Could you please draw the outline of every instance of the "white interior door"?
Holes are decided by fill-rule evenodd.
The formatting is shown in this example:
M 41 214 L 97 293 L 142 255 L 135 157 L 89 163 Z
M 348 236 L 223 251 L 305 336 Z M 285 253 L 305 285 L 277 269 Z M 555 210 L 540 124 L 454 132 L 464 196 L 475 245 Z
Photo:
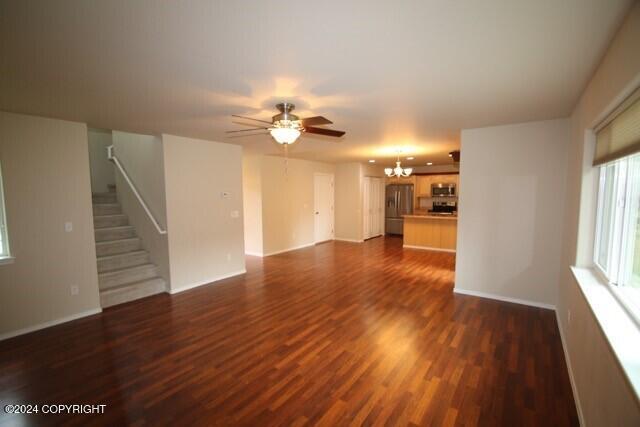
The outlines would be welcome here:
M 381 220 L 382 211 L 381 198 L 381 188 L 382 186 L 380 178 L 371 178 L 370 210 L 371 212 L 371 237 L 382 235 Z
M 315 243 L 334 239 L 334 179 L 332 174 L 314 174 L 314 211 Z
M 385 228 L 385 184 L 383 178 L 378 178 L 379 180 L 378 206 L 379 218 L 378 222 L 379 232 L 380 236 L 385 234 L 384 226 Z
M 371 178 L 367 177 L 364 177 L 363 182 L 363 238 L 367 239 L 371 237 L 371 186 Z
M 384 184 L 382 179 L 375 177 L 365 177 L 363 181 L 363 238 L 367 239 L 379 236 L 383 234 L 384 224 Z

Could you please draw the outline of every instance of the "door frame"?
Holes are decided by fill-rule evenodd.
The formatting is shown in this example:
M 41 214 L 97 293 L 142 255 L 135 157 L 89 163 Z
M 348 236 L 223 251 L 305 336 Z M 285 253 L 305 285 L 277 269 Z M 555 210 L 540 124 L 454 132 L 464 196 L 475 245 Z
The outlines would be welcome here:
M 314 204 L 313 208 L 314 218 L 314 244 L 336 239 L 335 238 L 335 178 L 333 173 L 314 172 L 314 179 L 313 190 Z M 330 178 L 330 208 L 331 212 L 330 217 L 331 233 L 329 239 L 318 239 L 318 226 L 319 225 L 317 211 L 318 213 L 318 199 L 316 189 L 317 178 L 321 176 Z

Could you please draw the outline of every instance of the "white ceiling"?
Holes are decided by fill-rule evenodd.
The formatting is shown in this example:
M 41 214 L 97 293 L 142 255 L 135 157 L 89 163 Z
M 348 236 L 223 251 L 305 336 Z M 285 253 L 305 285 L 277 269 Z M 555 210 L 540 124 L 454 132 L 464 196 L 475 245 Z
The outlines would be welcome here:
M 267 135 L 242 139 L 227 139 L 223 131 L 243 128 L 232 123 L 230 113 L 266 119 L 275 113 L 274 104 L 283 100 L 294 102 L 301 116 L 323 115 L 334 121 L 333 128 L 348 132 L 339 142 L 331 138 L 304 135 L 291 149 L 292 156 L 334 162 L 376 160 L 388 164 L 398 146 L 417 158 L 408 164 L 449 163 L 447 153 L 459 146 L 459 129 L 568 116 L 628 8 L 631 0 L 542 0 L 290 1 L 210 1 L 111 0 L 1 1 L 0 6 L 0 109 L 85 122 L 94 127 L 155 134 L 166 133 L 241 144 L 249 150 L 278 154 L 280 148 Z

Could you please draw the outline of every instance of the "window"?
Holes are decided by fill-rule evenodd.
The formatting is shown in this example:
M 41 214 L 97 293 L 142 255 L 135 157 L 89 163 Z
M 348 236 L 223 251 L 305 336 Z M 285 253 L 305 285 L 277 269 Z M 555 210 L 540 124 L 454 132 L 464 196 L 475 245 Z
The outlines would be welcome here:
M 10 258 L 9 246 L 5 210 L 4 197 L 2 175 L 2 171 L 0 167 L 0 260 Z
M 600 166 L 600 172 L 595 253 L 595 261 L 610 283 L 622 286 L 629 286 L 640 289 L 640 166 L 640 155 L 634 155 Z
M 596 133 L 596 152 L 593 165 L 599 167 L 599 178 L 594 255 L 594 263 L 613 286 L 614 293 L 640 320 L 640 88 L 622 104 L 606 121 Z

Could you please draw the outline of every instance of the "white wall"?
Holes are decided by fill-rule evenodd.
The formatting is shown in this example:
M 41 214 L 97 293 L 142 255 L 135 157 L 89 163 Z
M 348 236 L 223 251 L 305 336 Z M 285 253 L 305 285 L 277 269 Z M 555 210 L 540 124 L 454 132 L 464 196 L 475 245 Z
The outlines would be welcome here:
M 362 175 L 362 176 L 377 177 L 384 177 L 386 176 L 384 172 L 384 166 L 366 163 L 362 165 L 362 169 L 361 167 Z
M 460 170 L 460 185 L 465 191 L 460 193 L 455 289 L 459 291 L 487 294 L 555 307 L 560 267 L 561 241 L 565 194 L 565 173 L 569 134 L 569 123 L 567 119 L 555 120 L 467 130 L 462 130 L 461 149 L 463 153 Z
M 0 160 L 2 167 L 11 252 L 16 260 L 11 264 L 0 265 L 0 339 L 48 324 L 59 322 L 100 310 L 92 213 L 87 128 L 85 124 L 0 112 Z M 65 222 L 73 222 L 73 232 L 65 232 Z M 78 286 L 78 295 L 71 295 L 70 286 Z
M 334 174 L 335 200 L 335 209 L 338 209 L 338 186 L 335 166 L 331 164 L 272 156 L 245 155 L 243 159 L 243 178 L 245 218 L 245 249 L 247 254 L 265 256 L 312 245 L 315 241 L 314 216 L 314 174 L 319 173 Z M 337 227 L 337 218 L 334 218 L 334 227 Z
M 241 146 L 167 135 L 163 135 L 165 176 L 171 284 L 171 293 L 245 272 L 243 225 L 242 166 L 242 150 Z M 227 197 L 222 196 L 223 191 L 227 193 Z
M 270 156 L 262 156 L 262 182 L 263 238 L 263 251 L 265 255 L 314 244 L 314 173 L 335 173 L 334 165 L 319 162 Z
M 160 137 L 155 136 L 113 131 L 112 135 L 115 154 L 134 183 L 155 217 L 162 226 L 166 226 L 166 203 L 164 182 L 163 143 Z
M 163 143 L 162 139 L 156 136 L 136 134 L 114 131 L 112 137 L 114 148 L 114 153 L 125 169 L 139 192 L 161 227 L 167 230 L 166 197 Z M 120 172 L 116 169 L 115 173 L 118 198 L 124 212 L 128 217 L 130 224 L 134 226 L 138 235 L 141 239 L 143 248 L 149 252 L 152 262 L 158 266 L 160 276 L 171 286 L 168 239 L 166 234 L 160 234 Z
M 262 180 L 261 182 L 262 161 L 261 156 L 253 155 L 243 155 L 243 193 L 244 227 L 245 253 L 252 255 L 263 256 L 262 210 Z
M 112 145 L 112 136 L 110 131 L 94 129 L 88 129 L 89 157 L 92 192 L 100 193 L 108 191 L 108 185 L 115 185 L 115 176 L 113 163 L 107 157 L 107 147 Z
M 364 173 L 363 166 L 359 163 L 336 164 L 335 173 L 335 238 L 339 240 L 343 240 L 359 242 L 363 240 L 362 184 L 362 178 Z
M 451 164 L 443 165 L 421 166 L 413 168 L 413 173 L 449 173 L 453 172 L 458 173 L 460 169 L 459 163 L 455 164 L 452 162 Z
M 616 105 L 631 91 L 640 84 L 640 2 L 636 2 L 611 44 L 571 115 L 571 131 L 567 179 L 567 200 L 564 227 L 561 271 L 557 310 L 559 325 L 564 336 L 577 394 L 585 425 L 592 426 L 610 425 L 623 426 L 640 425 L 640 406 L 637 396 L 630 387 L 589 305 L 569 269 L 570 265 L 588 266 L 592 263 L 596 186 L 595 171 L 591 166 L 593 158 L 593 136 L 590 131 L 608 111 Z
M 243 178 L 245 218 L 245 249 L 248 254 L 264 256 L 307 246 L 314 244 L 314 174 L 319 173 L 334 174 L 334 214 L 334 233 L 336 239 L 358 242 L 363 240 L 362 195 L 363 176 L 384 176 L 383 167 L 354 163 L 333 165 L 325 163 L 271 156 L 259 156 L 245 155 L 243 159 Z

